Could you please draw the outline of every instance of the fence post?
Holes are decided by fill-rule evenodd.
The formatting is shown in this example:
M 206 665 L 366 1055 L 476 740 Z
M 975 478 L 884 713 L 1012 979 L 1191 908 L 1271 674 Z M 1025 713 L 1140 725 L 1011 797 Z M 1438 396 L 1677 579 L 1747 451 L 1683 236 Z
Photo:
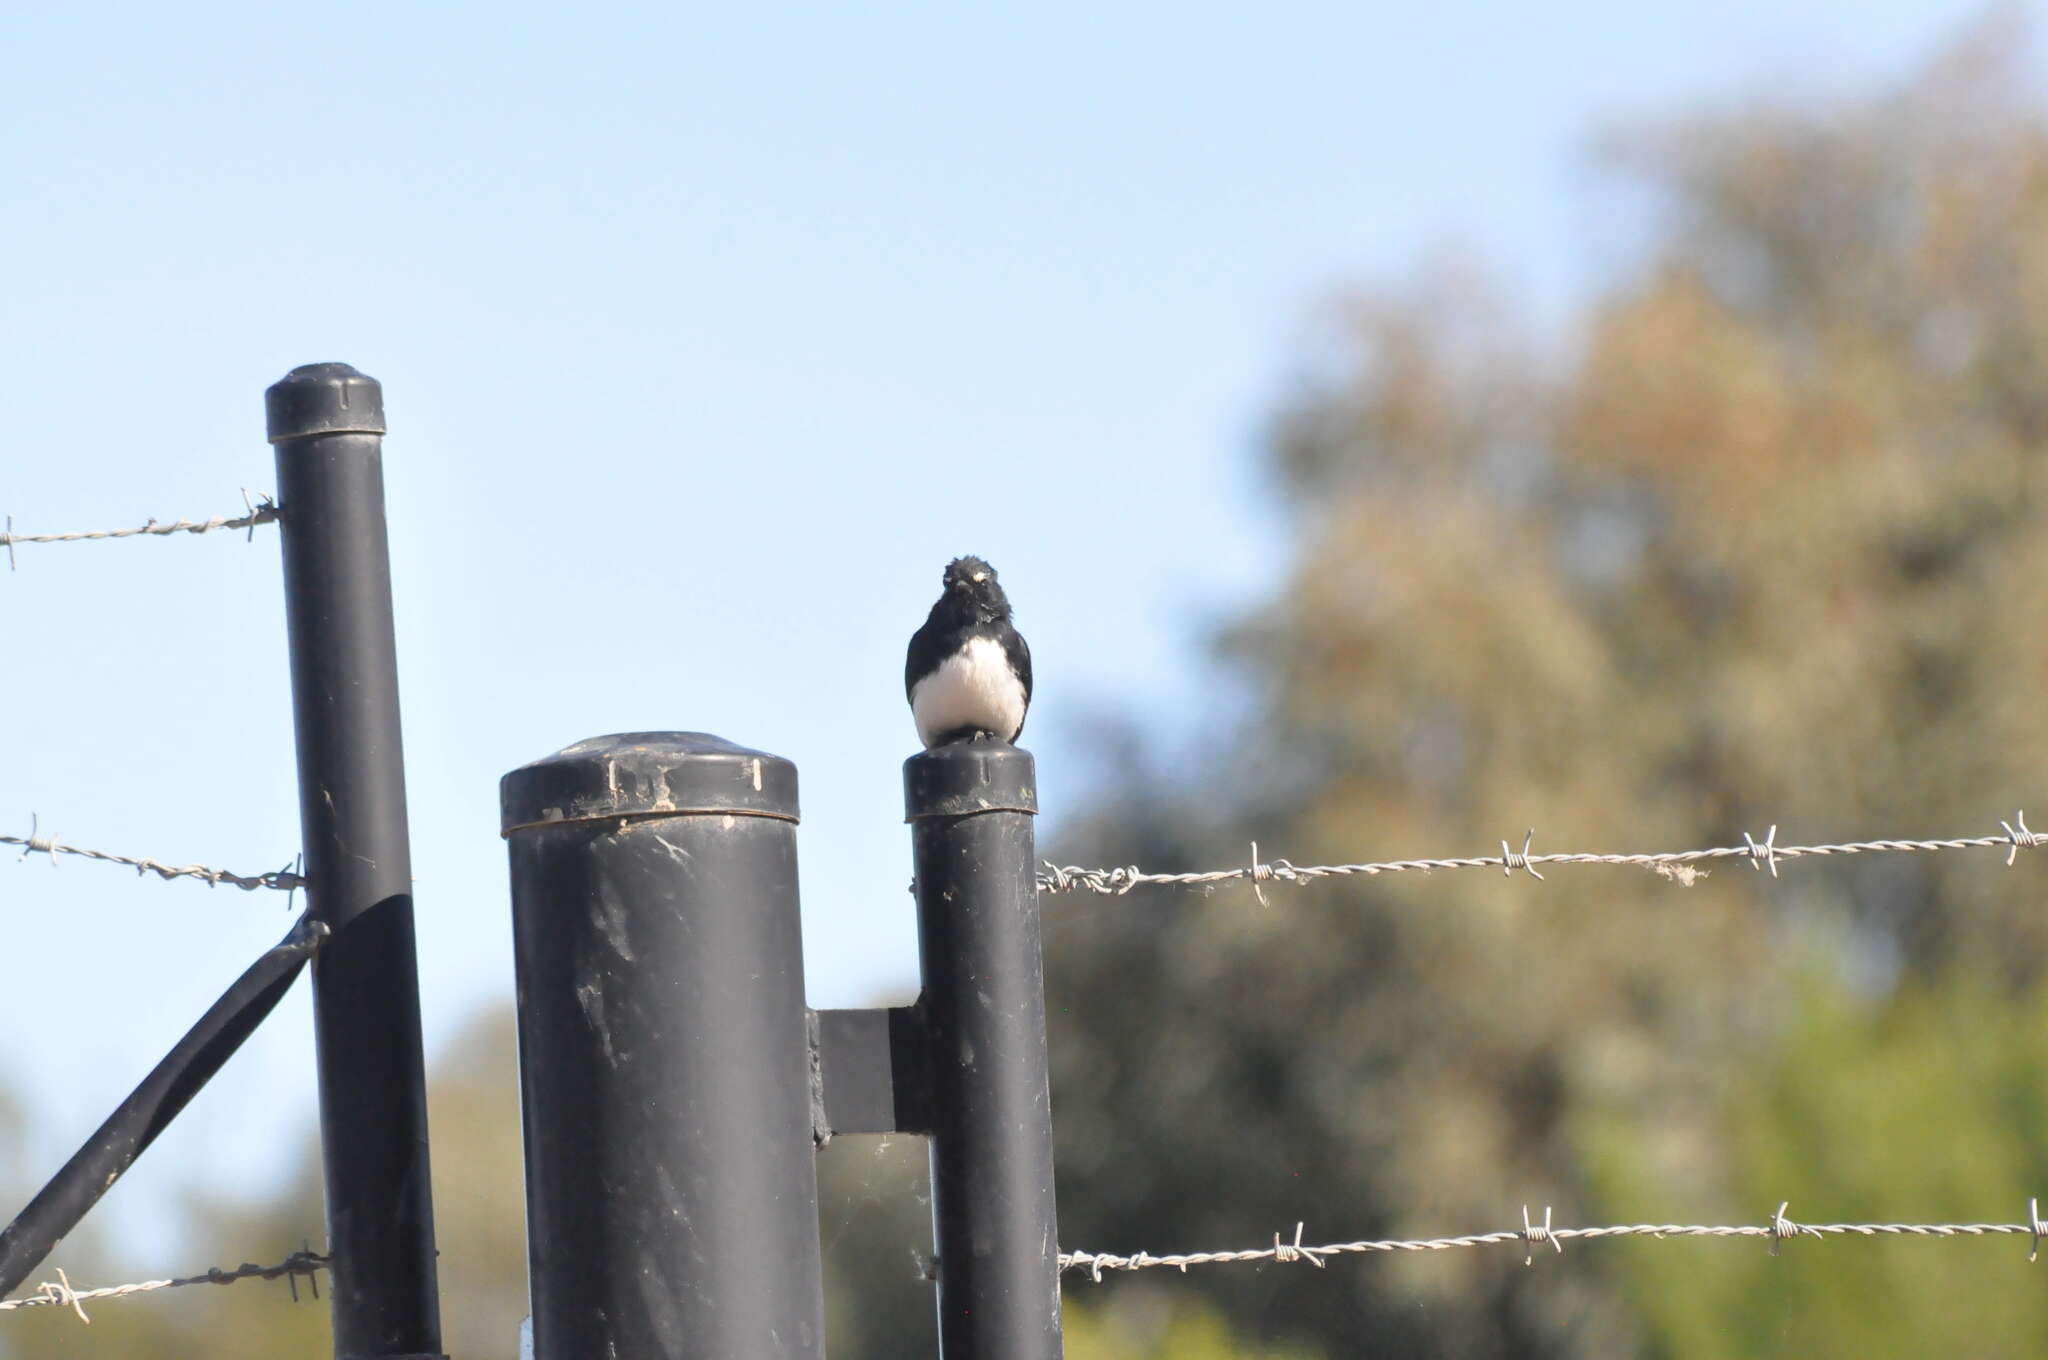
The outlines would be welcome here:
M 506 774 L 501 785 L 502 824 L 509 852 L 517 980 L 533 1334 L 538 1359 L 822 1360 L 824 1356 L 810 1054 L 797 895 L 797 771 L 790 762 L 701 733 L 635 733 L 591 739 Z
M 266 391 L 268 430 L 276 458 L 303 844 L 311 915 L 333 932 L 314 962 L 314 1005 L 331 1276 L 334 1350 L 341 1360 L 392 1360 L 439 1356 L 440 1332 L 411 880 L 381 453 L 385 425 L 380 384 L 345 364 L 299 366 Z
M 1029 753 L 1000 742 L 961 742 L 913 755 L 904 766 L 907 816 L 912 832 L 933 1129 L 931 1150 L 941 1351 L 946 1360 L 1058 1360 L 1062 1353 L 1053 1157 L 1033 826 L 1036 804 L 1034 763 Z

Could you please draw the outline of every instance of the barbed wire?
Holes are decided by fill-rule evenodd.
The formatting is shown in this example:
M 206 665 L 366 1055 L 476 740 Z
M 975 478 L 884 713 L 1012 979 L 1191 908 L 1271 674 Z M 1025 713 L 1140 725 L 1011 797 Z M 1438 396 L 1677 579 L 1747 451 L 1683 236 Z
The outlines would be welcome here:
M 57 1280 L 39 1283 L 34 1292 L 9 1300 L 0 1300 L 0 1311 L 50 1306 L 71 1308 L 84 1323 L 92 1321 L 82 1305 L 87 1302 L 202 1284 L 226 1285 L 247 1279 L 288 1279 L 295 1303 L 297 1298 L 296 1278 L 307 1277 L 314 1297 L 318 1298 L 318 1273 L 329 1266 L 329 1258 L 309 1249 L 293 1253 L 275 1265 L 265 1266 L 247 1263 L 229 1271 L 216 1267 L 202 1274 L 180 1278 L 170 1278 L 81 1290 L 73 1287 L 61 1269 L 56 1272 Z
M 1695 867 L 1703 861 L 1738 858 L 1777 877 L 1779 862 L 1809 857 L 2005 848 L 2008 868 L 2021 850 L 2041 846 L 2048 834 L 2030 831 L 2020 811 L 2011 822 L 2001 822 L 2002 834 L 1948 839 L 1888 839 L 1826 844 L 1777 846 L 1775 824 L 1760 841 L 1743 832 L 1743 844 L 1672 852 L 1615 854 L 1576 852 L 1532 854 L 1533 829 L 1527 832 L 1519 852 L 1502 840 L 1500 855 L 1420 859 L 1300 867 L 1284 859 L 1260 861 L 1256 842 L 1252 842 L 1250 863 L 1238 868 L 1205 871 L 1153 873 L 1135 867 L 1091 868 L 1044 863 L 1036 884 L 1045 893 L 1081 891 L 1120 896 L 1141 885 L 1209 885 L 1248 878 L 1261 904 L 1265 902 L 1263 885 L 1270 882 L 1303 883 L 1330 877 L 1497 867 L 1510 876 L 1519 868 L 1542 880 L 1536 865 L 1599 864 L 1644 867 L 1688 887 L 1708 871 Z
M 1322 1269 L 1328 1257 L 1348 1254 L 1438 1251 L 1513 1243 L 1525 1245 L 1525 1265 L 1532 1264 L 1538 1247 L 1548 1245 L 1561 1254 L 1565 1240 L 1629 1237 L 1674 1238 L 1678 1237 L 1767 1238 L 1774 1257 L 1784 1241 L 1796 1237 L 1826 1238 L 1831 1236 L 1955 1238 L 2022 1234 L 2032 1238 L 2028 1261 L 2036 1260 L 2048 1226 L 2040 1217 L 2037 1199 L 2031 1199 L 2026 1223 L 1838 1223 L 1802 1224 L 1785 1217 L 1790 1202 L 1783 1202 L 1765 1224 L 1729 1225 L 1645 1224 L 1553 1228 L 1550 1208 L 1545 1208 L 1541 1223 L 1533 1222 L 1527 1207 L 1522 1208 L 1522 1228 L 1453 1237 L 1422 1239 L 1366 1240 L 1310 1246 L 1302 1244 L 1304 1225 L 1297 1223 L 1291 1243 L 1276 1232 L 1270 1248 L 1165 1255 L 1061 1252 L 1058 1259 L 1061 1271 L 1085 1271 L 1098 1283 L 1104 1271 L 1127 1271 L 1165 1267 L 1186 1271 L 1189 1266 L 1248 1262 L 1307 1263 Z
M 252 875 L 245 875 L 197 864 L 170 865 L 148 857 L 133 857 L 68 845 L 39 832 L 39 819 L 32 814 L 32 829 L 27 837 L 0 834 L 0 844 L 23 846 L 22 861 L 35 852 L 49 854 L 54 866 L 57 855 L 69 855 L 136 868 L 137 874 L 154 873 L 164 880 L 189 877 L 217 886 L 224 883 L 249 891 L 264 888 L 287 891 L 288 895 L 305 886 L 307 880 L 290 864 L 279 870 Z
M 17 568 L 14 551 L 15 544 L 65 542 L 112 539 L 146 535 L 165 536 L 179 533 L 200 534 L 223 529 L 247 529 L 252 540 L 255 526 L 274 522 L 280 512 L 272 496 L 262 493 L 253 500 L 244 488 L 245 515 L 237 517 L 215 517 L 202 521 L 180 520 L 166 524 L 153 518 L 138 527 L 110 530 L 84 531 L 38 534 L 15 534 L 12 515 L 5 516 L 5 529 L 0 531 L 0 546 L 6 546 L 10 571 Z

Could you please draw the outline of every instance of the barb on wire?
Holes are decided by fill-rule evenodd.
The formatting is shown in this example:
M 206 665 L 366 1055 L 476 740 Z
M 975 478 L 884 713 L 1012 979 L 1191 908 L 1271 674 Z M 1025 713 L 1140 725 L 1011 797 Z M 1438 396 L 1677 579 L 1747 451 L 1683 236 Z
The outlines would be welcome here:
M 307 1250 L 292 1253 L 276 1265 L 264 1266 L 247 1263 L 231 1270 L 215 1267 L 202 1274 L 187 1277 L 162 1279 L 82 1290 L 73 1287 L 62 1269 L 56 1271 L 57 1280 L 42 1282 L 34 1291 L 10 1300 L 0 1300 L 0 1311 L 50 1306 L 71 1308 L 83 1322 L 91 1323 L 83 1303 L 167 1289 L 206 1284 L 224 1285 L 247 1279 L 287 1279 L 297 1301 L 296 1278 L 306 1276 L 318 1298 L 317 1274 L 329 1265 L 329 1257 Z
M 6 546 L 10 570 L 16 569 L 15 544 L 66 542 L 113 539 L 137 536 L 166 536 L 179 533 L 200 534 L 223 529 L 248 529 L 251 537 L 256 526 L 272 522 L 278 518 L 279 510 L 272 496 L 263 493 L 252 500 L 246 489 L 242 493 L 245 505 L 245 514 L 237 517 L 218 516 L 202 521 L 178 520 L 167 524 L 152 518 L 139 527 L 109 530 L 30 534 L 14 533 L 12 515 L 6 516 L 4 530 L 0 530 L 0 545 Z
M 1879 853 L 1913 853 L 1990 848 L 2006 850 L 2006 864 L 2011 867 L 2021 850 L 2048 844 L 2048 834 L 2029 830 L 2022 811 L 2011 822 L 2000 821 L 2001 834 L 1949 839 L 1892 839 L 1790 846 L 1776 845 L 1777 826 L 1772 826 L 1761 842 L 1745 831 L 1742 844 L 1672 852 L 1640 853 L 1530 852 L 1534 831 L 1527 832 L 1519 852 L 1503 840 L 1500 855 L 1412 859 L 1302 867 L 1283 859 L 1259 862 L 1254 842 L 1252 863 L 1246 867 L 1190 872 L 1149 872 L 1136 867 L 1092 868 L 1044 862 L 1036 880 L 1040 891 L 1053 894 L 1079 891 L 1118 896 L 1144 885 L 1205 886 L 1248 878 L 1263 903 L 1262 885 L 1273 882 L 1304 883 L 1324 878 L 1483 868 L 1496 868 L 1511 876 L 1518 868 L 1541 880 L 1536 866 L 1594 864 L 1642 867 L 1688 886 L 1707 871 L 1694 867 L 1704 861 L 1738 858 L 1776 878 L 1780 863 L 1801 858 Z
M 1562 1254 L 1564 1240 L 1615 1237 L 1683 1238 L 1688 1237 L 1767 1239 L 1773 1256 L 1785 1240 L 1796 1237 L 1828 1238 L 1833 1236 L 1950 1238 L 2015 1235 L 2033 1239 L 2028 1261 L 2035 1260 L 2048 1225 L 2039 1218 L 2038 1199 L 2029 1202 L 2027 1223 L 1797 1223 L 1785 1217 L 1790 1204 L 1782 1202 L 1767 1223 L 1739 1225 L 1638 1224 L 1554 1228 L 1548 1205 L 1539 1224 L 1523 1206 L 1521 1227 L 1464 1236 L 1423 1239 L 1358 1240 L 1310 1247 L 1302 1244 L 1303 1225 L 1297 1224 L 1291 1243 L 1275 1233 L 1273 1246 L 1239 1250 L 1154 1255 L 1145 1251 L 1127 1255 L 1065 1250 L 1058 1257 L 1061 1271 L 1086 1271 L 1098 1283 L 1104 1272 L 1167 1267 L 1185 1271 L 1191 1266 L 1267 1261 L 1325 1266 L 1327 1257 L 1348 1254 L 1439 1251 L 1514 1243 L 1525 1246 L 1525 1265 L 1533 1265 L 1536 1249 L 1547 1244 Z
M 197 864 L 174 866 L 146 857 L 131 857 L 63 844 L 53 835 L 40 834 L 39 821 L 33 814 L 31 831 L 27 838 L 0 834 L 0 844 L 23 846 L 21 860 L 35 853 L 48 854 L 54 867 L 57 855 L 69 855 L 136 868 L 138 876 L 152 872 L 165 880 L 186 877 L 198 879 L 214 886 L 225 883 L 250 891 L 262 888 L 284 890 L 290 893 L 304 886 L 306 879 L 289 864 L 279 870 L 252 875 L 244 875 Z

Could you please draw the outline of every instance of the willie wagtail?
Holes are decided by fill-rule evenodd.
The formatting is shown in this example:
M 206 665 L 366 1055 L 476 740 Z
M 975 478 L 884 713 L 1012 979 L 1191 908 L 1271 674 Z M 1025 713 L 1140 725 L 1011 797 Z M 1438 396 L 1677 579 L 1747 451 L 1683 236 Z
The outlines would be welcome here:
M 906 692 L 920 739 L 927 748 L 964 740 L 1000 740 L 1012 743 L 1021 733 L 1032 692 L 1032 669 L 1028 645 L 1011 624 L 1012 610 L 992 567 L 979 557 L 966 556 L 952 561 L 944 571 L 942 594 L 909 643 L 905 672 Z

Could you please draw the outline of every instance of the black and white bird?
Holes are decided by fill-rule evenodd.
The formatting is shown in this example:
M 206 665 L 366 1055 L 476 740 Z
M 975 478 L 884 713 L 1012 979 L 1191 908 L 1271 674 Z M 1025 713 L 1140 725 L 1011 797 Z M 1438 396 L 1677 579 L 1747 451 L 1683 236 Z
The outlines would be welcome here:
M 1012 610 L 992 567 L 979 557 L 967 556 L 952 561 L 944 571 L 942 594 L 909 643 L 905 674 L 906 692 L 920 740 L 928 748 L 965 740 L 999 740 L 1012 743 L 1021 733 L 1032 692 L 1031 656 L 1026 642 L 1012 625 Z

